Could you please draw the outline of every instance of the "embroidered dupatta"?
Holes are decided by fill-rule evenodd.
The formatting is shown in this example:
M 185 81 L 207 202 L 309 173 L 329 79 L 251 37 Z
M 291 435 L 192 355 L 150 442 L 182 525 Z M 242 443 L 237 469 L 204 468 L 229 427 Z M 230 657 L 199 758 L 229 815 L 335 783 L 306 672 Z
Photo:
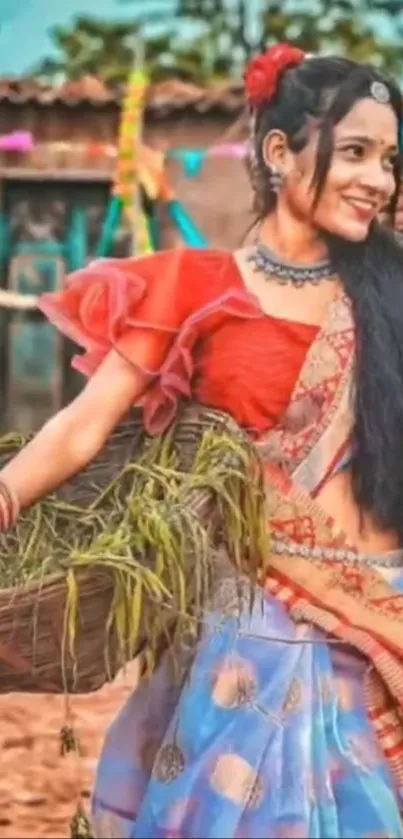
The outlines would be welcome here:
M 348 449 L 352 426 L 352 401 L 354 354 L 354 325 L 349 300 L 341 293 L 331 305 L 326 322 L 311 346 L 294 390 L 287 412 L 278 426 L 261 437 L 257 446 L 263 461 L 267 486 L 267 510 L 274 536 L 289 539 L 302 547 L 351 547 L 339 526 L 321 510 L 314 497 Z M 368 713 L 399 787 L 403 784 L 403 596 L 395 592 L 374 568 L 335 560 L 309 559 L 302 552 L 291 556 L 272 553 L 265 583 L 265 588 L 285 605 L 296 622 L 308 622 L 351 645 L 365 655 L 372 665 L 368 670 L 364 687 Z

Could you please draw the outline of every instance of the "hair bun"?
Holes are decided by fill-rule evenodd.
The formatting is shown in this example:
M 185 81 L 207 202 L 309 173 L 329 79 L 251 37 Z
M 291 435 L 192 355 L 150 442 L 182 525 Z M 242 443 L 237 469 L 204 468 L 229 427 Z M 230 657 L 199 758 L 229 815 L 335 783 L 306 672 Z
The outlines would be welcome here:
M 269 101 L 275 95 L 281 75 L 286 69 L 301 64 L 306 57 L 303 51 L 286 43 L 280 43 L 269 48 L 265 53 L 254 58 L 248 65 L 244 74 L 246 98 L 252 107 L 258 107 L 263 103 Z

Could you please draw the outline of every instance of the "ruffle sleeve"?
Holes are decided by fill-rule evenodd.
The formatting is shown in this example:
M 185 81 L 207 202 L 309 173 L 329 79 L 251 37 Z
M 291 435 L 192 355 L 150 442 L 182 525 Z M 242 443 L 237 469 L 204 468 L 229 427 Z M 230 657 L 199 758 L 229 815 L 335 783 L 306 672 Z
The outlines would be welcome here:
M 195 343 L 223 317 L 233 316 L 248 317 L 262 316 L 252 298 L 237 282 L 230 270 L 230 255 L 217 252 L 175 250 L 162 252 L 143 258 L 98 260 L 69 276 L 62 291 L 42 295 L 38 307 L 60 331 L 83 349 L 84 353 L 73 358 L 73 367 L 89 377 L 95 372 L 112 348 L 151 377 L 151 383 L 140 403 L 144 409 L 145 426 L 151 435 L 164 431 L 174 417 L 180 396 L 190 397 Z M 147 337 L 147 358 L 139 362 L 137 351 L 139 335 Z

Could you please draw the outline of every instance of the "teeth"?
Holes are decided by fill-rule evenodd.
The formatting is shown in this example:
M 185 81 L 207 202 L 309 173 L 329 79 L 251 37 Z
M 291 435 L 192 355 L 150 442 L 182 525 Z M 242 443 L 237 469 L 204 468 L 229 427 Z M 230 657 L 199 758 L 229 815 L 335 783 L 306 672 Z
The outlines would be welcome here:
M 374 209 L 375 205 L 371 202 L 367 200 L 363 199 L 346 199 L 350 202 L 349 203 L 360 206 L 367 209 Z

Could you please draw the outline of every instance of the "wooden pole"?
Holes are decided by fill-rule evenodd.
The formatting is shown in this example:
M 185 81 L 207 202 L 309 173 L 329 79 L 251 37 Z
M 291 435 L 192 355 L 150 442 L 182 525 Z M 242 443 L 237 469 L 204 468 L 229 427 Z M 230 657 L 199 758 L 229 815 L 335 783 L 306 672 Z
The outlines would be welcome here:
M 140 243 L 136 242 L 136 231 L 139 232 L 139 224 L 136 225 L 136 218 L 139 223 L 142 217 L 141 192 L 137 175 L 136 176 L 132 199 L 132 205 L 133 221 L 131 235 L 131 254 L 135 255 Z M 145 60 L 145 45 L 142 37 L 138 33 L 134 36 L 133 43 L 133 53 L 134 57 L 133 64 L 133 70 L 139 72 L 143 69 Z M 142 116 L 137 138 L 133 137 L 133 144 L 138 143 L 142 138 L 144 118 Z M 133 150 L 136 154 L 136 149 Z

